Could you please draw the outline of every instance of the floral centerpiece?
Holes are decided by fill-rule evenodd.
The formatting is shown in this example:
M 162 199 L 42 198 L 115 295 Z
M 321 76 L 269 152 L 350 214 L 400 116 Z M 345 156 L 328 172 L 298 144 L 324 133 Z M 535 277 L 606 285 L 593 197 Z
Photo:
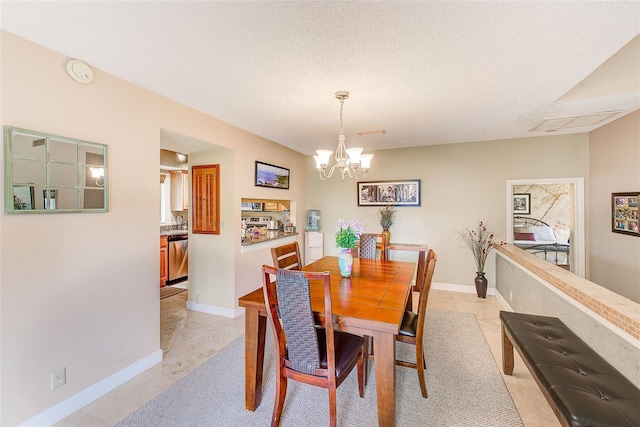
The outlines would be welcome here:
M 353 249 L 356 247 L 356 243 L 360 236 L 364 231 L 364 223 L 360 220 L 350 220 L 338 219 L 335 230 L 336 232 L 336 247 L 343 248 Z
M 352 250 L 356 247 L 356 243 L 360 236 L 364 231 L 364 225 L 363 221 L 338 219 L 336 226 L 336 246 L 342 249 L 338 257 L 340 272 L 342 277 L 350 277 L 351 275 L 353 264 L 353 259 Z
M 477 276 L 475 281 L 478 297 L 485 298 L 486 296 L 487 280 L 484 276 L 484 270 L 487 257 L 493 248 L 493 244 L 496 239 L 496 235 L 488 229 L 486 223 L 480 220 L 474 229 L 470 229 L 458 230 L 458 233 L 462 239 L 472 251 L 476 265 Z

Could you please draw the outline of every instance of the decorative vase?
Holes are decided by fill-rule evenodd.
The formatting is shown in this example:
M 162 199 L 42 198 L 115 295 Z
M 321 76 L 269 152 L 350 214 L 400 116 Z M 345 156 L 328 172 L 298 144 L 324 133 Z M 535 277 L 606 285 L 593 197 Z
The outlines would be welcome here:
M 475 284 L 478 298 L 486 298 L 487 288 L 488 281 L 487 280 L 484 272 L 477 272 L 477 276 L 475 278 Z
M 353 264 L 353 259 L 352 250 L 349 248 L 342 248 L 340 253 L 338 257 L 340 273 L 342 277 L 350 277 L 352 272 Z
M 383 230 L 381 234 L 385 236 L 386 240 L 386 244 L 388 245 L 390 241 L 390 234 L 389 230 Z

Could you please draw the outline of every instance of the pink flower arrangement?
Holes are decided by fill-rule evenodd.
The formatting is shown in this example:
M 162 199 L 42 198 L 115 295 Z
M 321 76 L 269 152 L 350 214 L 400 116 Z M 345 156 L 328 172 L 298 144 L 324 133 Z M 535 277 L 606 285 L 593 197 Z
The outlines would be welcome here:
M 357 241 L 365 229 L 363 220 L 350 220 L 338 219 L 335 229 L 336 233 L 336 246 L 342 248 L 347 248 L 354 249 Z

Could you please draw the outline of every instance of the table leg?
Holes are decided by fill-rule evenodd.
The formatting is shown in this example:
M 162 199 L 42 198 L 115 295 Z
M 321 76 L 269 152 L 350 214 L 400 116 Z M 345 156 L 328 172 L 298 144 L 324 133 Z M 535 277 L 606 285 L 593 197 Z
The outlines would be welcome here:
M 375 371 L 376 379 L 376 387 L 378 406 L 378 410 L 379 426 L 395 426 L 395 390 L 396 386 L 395 367 L 396 356 L 395 335 L 393 334 L 378 332 L 374 332 Z
M 266 317 L 260 316 L 258 310 L 250 309 L 245 309 L 245 408 L 250 411 L 255 411 L 261 403 L 262 393 L 263 367 L 265 347 Z

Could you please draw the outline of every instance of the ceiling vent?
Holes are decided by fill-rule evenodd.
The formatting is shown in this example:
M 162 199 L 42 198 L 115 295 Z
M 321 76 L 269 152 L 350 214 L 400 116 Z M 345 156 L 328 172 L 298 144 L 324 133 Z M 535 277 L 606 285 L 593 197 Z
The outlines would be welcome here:
M 382 135 L 386 134 L 386 130 L 382 129 L 380 130 L 375 130 L 358 132 L 359 135 L 362 136 L 371 136 Z
M 530 130 L 530 132 L 536 131 L 553 132 L 565 128 L 584 127 L 593 126 L 611 118 L 622 111 L 613 111 L 603 112 L 586 115 L 551 118 L 545 119 L 539 124 Z

